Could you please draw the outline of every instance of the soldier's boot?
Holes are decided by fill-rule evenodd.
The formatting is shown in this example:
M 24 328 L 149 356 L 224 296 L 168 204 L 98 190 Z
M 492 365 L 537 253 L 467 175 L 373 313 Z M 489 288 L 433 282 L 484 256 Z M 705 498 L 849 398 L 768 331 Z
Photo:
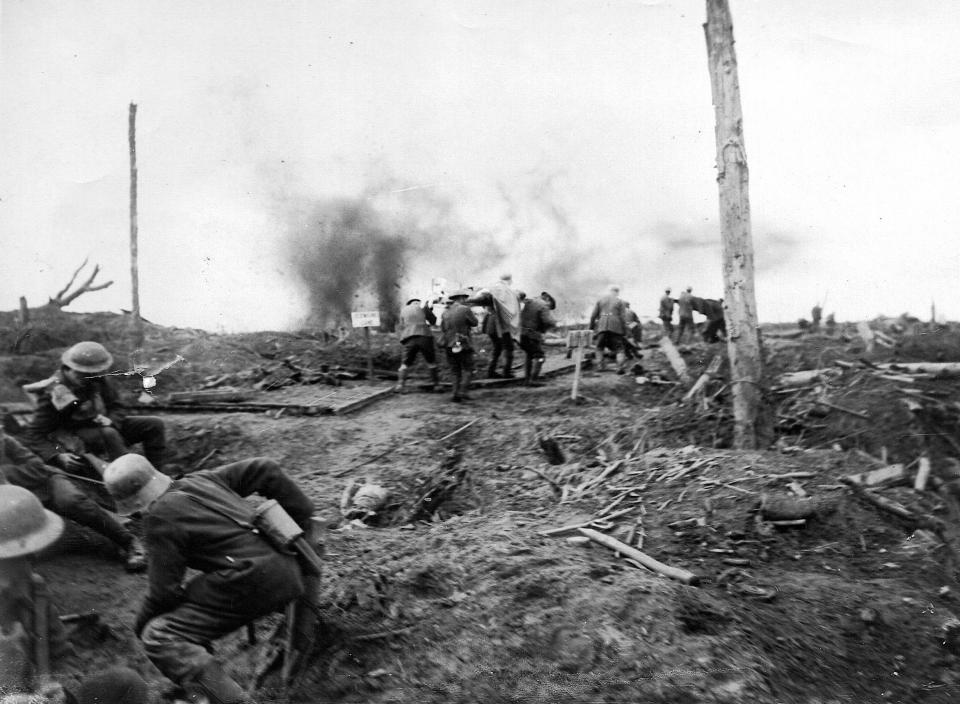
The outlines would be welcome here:
M 533 364 L 532 359 L 528 357 L 525 361 L 524 368 L 524 381 L 525 385 L 529 385 L 534 380 L 533 373 Z
M 464 400 L 469 400 L 470 396 L 467 393 L 469 389 L 471 380 L 471 372 L 466 371 L 462 373 L 460 397 Z
M 460 385 L 460 378 L 459 374 L 455 374 L 452 380 L 452 399 L 455 403 L 461 401 Z
M 514 354 L 512 349 L 507 349 L 504 353 L 505 360 L 504 364 L 503 375 L 504 378 L 514 378 L 515 376 L 512 368 L 513 364 L 513 358 Z
M 531 378 L 534 383 L 539 380 L 543 362 L 541 359 L 533 360 Z
M 198 703 L 207 702 L 214 704 L 244 704 L 251 701 L 239 684 L 226 673 L 220 664 L 214 661 L 209 664 L 200 672 L 181 683 L 189 701 Z
M 622 352 L 618 352 L 616 357 L 617 365 L 617 374 L 621 375 L 625 373 L 626 355 Z
M 401 367 L 398 371 L 398 382 L 394 389 L 397 392 L 402 394 L 406 393 L 405 385 L 407 378 L 407 367 Z
M 438 390 L 439 382 L 439 369 L 435 366 L 430 367 L 431 387 L 431 392 L 434 392 Z

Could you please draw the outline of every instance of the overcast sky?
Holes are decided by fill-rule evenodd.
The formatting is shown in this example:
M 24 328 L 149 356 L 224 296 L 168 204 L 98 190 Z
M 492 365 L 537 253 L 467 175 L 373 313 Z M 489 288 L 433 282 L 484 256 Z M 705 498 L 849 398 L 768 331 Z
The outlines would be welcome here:
M 402 290 L 420 289 L 431 276 L 480 285 L 507 269 L 525 290 L 559 286 L 573 308 L 615 281 L 640 314 L 654 315 L 663 286 L 690 286 L 706 298 L 722 296 L 713 118 L 703 30 L 704 3 L 698 0 L 435 2 L 131 1 L 2 0 L 0 41 L 0 231 L 4 245 L 0 278 L 0 309 L 14 309 L 21 294 L 35 306 L 57 291 L 84 257 L 100 263 L 113 288 L 78 299 L 75 310 L 129 308 L 127 104 L 138 103 L 139 212 L 142 313 L 155 322 L 220 330 L 286 328 L 306 312 L 306 296 L 288 261 L 290 203 L 336 198 L 365 199 L 394 218 L 430 207 L 442 211 L 447 231 L 489 242 L 492 256 L 463 262 L 464 244 L 451 234 L 446 247 L 413 251 Z M 950 319 L 959 319 L 960 211 L 960 2 L 914 0 L 732 0 L 750 177 L 759 315 L 763 321 L 796 320 L 822 298 L 841 321 L 909 311 L 927 319 L 932 299 Z

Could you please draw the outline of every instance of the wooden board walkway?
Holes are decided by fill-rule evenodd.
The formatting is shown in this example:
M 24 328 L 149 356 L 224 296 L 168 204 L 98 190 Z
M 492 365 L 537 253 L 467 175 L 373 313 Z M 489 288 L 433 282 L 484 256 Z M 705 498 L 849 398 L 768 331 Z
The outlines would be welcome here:
M 286 415 L 294 416 L 345 415 L 394 394 L 394 384 L 380 384 L 336 387 L 294 386 L 270 392 L 254 391 L 233 392 L 235 401 L 226 400 L 225 392 L 176 392 L 153 404 L 129 407 L 127 412 L 143 415 L 158 413 L 267 413 L 278 417 Z M 574 362 L 561 355 L 549 355 L 540 371 L 543 380 L 574 372 Z M 0 403 L 0 412 L 21 426 L 34 410 L 29 403 Z M 476 379 L 471 384 L 472 388 L 482 389 L 523 384 L 522 366 L 517 377 L 504 379 Z M 412 388 L 428 388 L 428 384 L 412 384 Z M 449 383 L 440 386 L 449 389 Z

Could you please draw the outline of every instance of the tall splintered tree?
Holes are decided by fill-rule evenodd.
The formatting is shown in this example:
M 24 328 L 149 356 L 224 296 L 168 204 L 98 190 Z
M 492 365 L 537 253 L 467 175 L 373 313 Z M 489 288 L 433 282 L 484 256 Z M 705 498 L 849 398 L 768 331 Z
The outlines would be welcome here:
M 752 449 L 757 446 L 761 390 L 762 366 L 754 287 L 754 260 L 748 192 L 748 170 L 743 135 L 742 114 L 731 17 L 728 0 L 706 0 L 707 21 L 704 25 L 716 123 L 716 163 L 719 193 L 724 285 L 724 305 L 727 325 L 734 423 L 734 446 L 739 449 Z

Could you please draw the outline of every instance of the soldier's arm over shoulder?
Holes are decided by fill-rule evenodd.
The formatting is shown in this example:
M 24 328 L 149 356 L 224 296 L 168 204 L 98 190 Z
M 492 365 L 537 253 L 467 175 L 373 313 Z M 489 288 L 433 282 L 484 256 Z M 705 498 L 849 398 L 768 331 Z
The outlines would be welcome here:
M 436 316 L 433 311 L 431 306 L 428 306 L 423 309 L 426 320 L 430 325 L 435 325 L 437 322 Z
M 276 461 L 265 457 L 259 457 L 222 466 L 210 472 L 239 495 L 246 496 L 255 493 L 270 499 L 275 499 L 301 527 L 306 526 L 314 509 L 312 503 L 299 487 L 280 467 Z

